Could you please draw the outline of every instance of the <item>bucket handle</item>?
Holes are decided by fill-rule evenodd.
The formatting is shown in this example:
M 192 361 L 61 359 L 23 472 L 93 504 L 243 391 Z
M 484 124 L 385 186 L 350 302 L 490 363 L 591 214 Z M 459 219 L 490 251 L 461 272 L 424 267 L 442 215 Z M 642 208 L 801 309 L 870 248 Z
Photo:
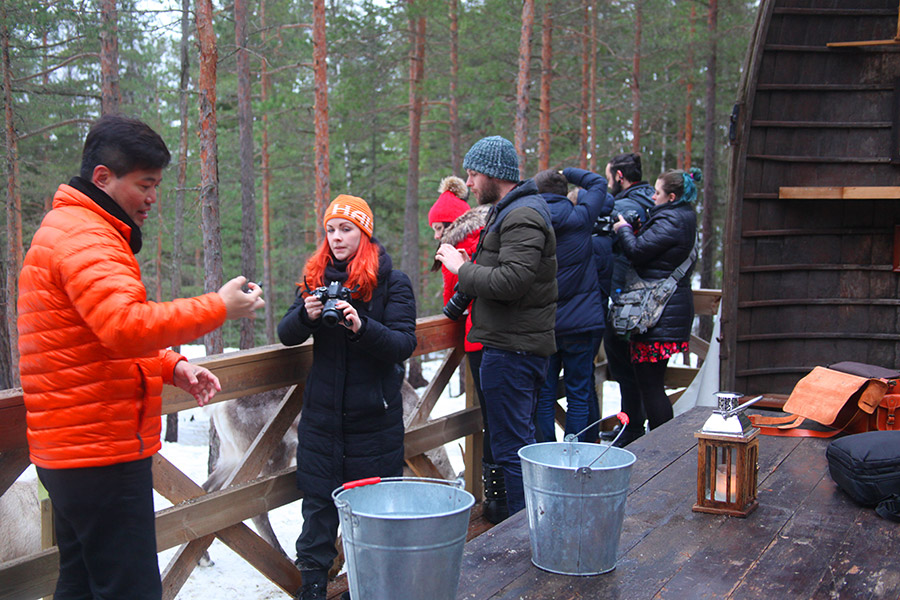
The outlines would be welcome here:
M 578 438 L 589 429 L 597 425 L 603 421 L 603 417 L 602 417 L 575 434 L 567 434 L 564 439 L 564 441 L 569 442 L 577 441 Z M 623 426 L 620 430 L 619 436 L 629 421 L 627 414 L 623 412 L 619 412 L 616 416 Z M 616 440 L 619 439 L 617 435 Z
M 371 477 L 352 481 L 350 482 L 346 482 L 342 485 L 342 489 L 346 490 L 367 485 L 376 484 L 382 481 L 382 477 Z
M 613 441 L 591 461 L 588 465 L 581 467 L 576 470 L 576 476 L 580 475 L 583 476 L 589 476 L 591 472 L 591 466 L 601 458 L 615 443 L 624 432 L 625 428 L 629 422 L 629 418 L 625 412 L 619 412 L 616 416 L 623 425 L 619 432 Z

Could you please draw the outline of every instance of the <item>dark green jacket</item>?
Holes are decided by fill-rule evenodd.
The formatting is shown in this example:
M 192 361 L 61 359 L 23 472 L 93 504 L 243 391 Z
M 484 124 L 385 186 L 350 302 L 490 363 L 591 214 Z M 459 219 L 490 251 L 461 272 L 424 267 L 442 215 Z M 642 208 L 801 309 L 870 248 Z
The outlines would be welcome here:
M 459 290 L 474 298 L 471 310 L 473 325 L 468 337 L 469 341 L 513 352 L 525 352 L 547 357 L 556 351 L 554 330 L 556 314 L 557 282 L 556 240 L 546 202 L 539 194 L 533 181 L 529 179 L 521 183 L 497 203 L 490 212 L 474 262 L 465 262 L 459 269 Z

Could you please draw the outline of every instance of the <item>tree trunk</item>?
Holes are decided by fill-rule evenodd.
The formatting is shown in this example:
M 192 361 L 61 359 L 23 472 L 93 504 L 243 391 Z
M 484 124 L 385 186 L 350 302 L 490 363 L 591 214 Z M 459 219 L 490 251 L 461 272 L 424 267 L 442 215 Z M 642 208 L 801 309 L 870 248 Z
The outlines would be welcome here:
M 407 176 L 403 244 L 403 251 L 401 259 L 401 269 L 409 276 L 417 298 L 421 297 L 420 283 L 419 242 L 419 202 L 418 193 L 420 142 L 420 134 L 422 115 L 422 87 L 424 71 L 426 23 L 424 13 L 420 7 L 415 6 L 414 0 L 408 0 L 408 17 L 410 42 L 409 59 L 409 154 Z
M 597 13 L 596 0 L 590 0 L 590 75 L 589 87 L 590 91 L 589 100 L 589 118 L 590 122 L 589 169 L 596 173 L 597 165 L 597 131 L 596 120 L 598 107 L 596 94 L 597 86 L 596 76 L 597 70 Z
M 190 77 L 189 45 L 190 41 L 190 12 L 191 0 L 182 0 L 180 55 L 179 109 L 180 117 L 179 152 L 175 196 L 174 219 L 172 228 L 173 236 L 173 250 L 171 284 L 171 295 L 173 299 L 182 297 L 181 282 L 182 274 L 185 189 L 187 177 L 187 158 L 189 143 L 188 137 L 189 127 L 189 113 L 188 92 Z M 172 413 L 166 416 L 166 425 L 165 442 L 178 442 L 178 413 Z M 174 347 L 174 351 L 179 351 L 180 347 Z
M 458 56 L 459 52 L 458 37 L 458 0 L 449 0 L 450 36 L 450 94 L 449 103 L 451 168 L 454 175 L 462 176 L 462 162 L 461 139 L 458 104 L 458 81 L 459 63 Z
M 268 300 L 264 306 L 266 344 L 274 344 L 276 340 L 275 336 L 274 313 L 274 294 L 275 290 L 272 271 L 271 258 L 270 213 L 270 188 L 271 178 L 269 158 L 268 117 L 268 112 L 264 112 L 262 119 L 261 163 L 262 179 L 262 233 L 263 281 Z M 261 62 L 261 103 L 265 105 L 269 97 L 271 81 L 268 72 L 268 62 L 264 56 Z M 261 0 L 260 7 L 261 36 L 262 46 L 266 45 L 266 0 Z
M 254 190 L 255 181 L 253 159 L 254 154 L 253 139 L 253 118 L 251 102 L 250 61 L 247 45 L 247 0 L 235 0 L 234 5 L 236 56 L 238 91 L 238 112 L 240 147 L 240 170 L 242 209 L 241 273 L 250 281 L 256 281 L 256 210 Z M 247 349 L 255 346 L 253 319 L 241 319 L 239 348 Z
M 515 139 L 514 143 L 519 160 L 520 178 L 525 178 L 526 166 L 527 124 L 527 112 L 529 100 L 530 76 L 530 52 L 533 32 L 534 12 L 534 0 L 523 0 L 518 65 L 518 72 L 516 92 Z
M 641 47 L 641 40 L 643 21 L 642 17 L 643 13 L 642 0 L 635 0 L 634 52 L 631 82 L 631 86 L 633 108 L 632 127 L 632 151 L 636 153 L 640 151 L 641 145 L 640 141 L 641 131 L 641 125 L 640 121 L 641 115 L 640 67 Z
M 217 161 L 216 81 L 217 46 L 212 22 L 213 14 L 212 0 L 197 0 L 196 17 L 198 39 L 200 50 L 198 87 L 200 115 L 200 157 L 201 187 L 200 191 L 201 219 L 204 253 L 204 292 L 215 292 L 223 283 L 223 263 L 220 228 Z M 219 328 L 204 336 L 207 355 L 223 352 L 223 331 Z
M 17 299 L 18 275 L 21 270 L 23 261 L 22 222 L 21 217 L 21 197 L 19 191 L 19 173 L 18 136 L 15 128 L 11 82 L 10 37 L 6 4 L 3 2 L 0 15 L 0 46 L 2 50 L 2 71 L 6 142 L 6 175 L 7 179 L 6 194 L 6 263 L 5 314 L 8 339 L 8 357 L 5 357 L 9 370 L 9 387 L 16 387 L 20 386 L 18 367 L 19 357 L 17 339 Z
M 315 145 L 315 217 L 316 245 L 322 244 L 324 230 L 321 224 L 324 209 L 330 200 L 330 178 L 328 117 L 326 24 L 324 0 L 313 0 L 313 36 L 314 48 L 313 52 L 315 103 L 314 109 Z
M 589 122 L 590 78 L 590 22 L 591 14 L 589 0 L 583 0 L 583 15 L 581 45 L 581 100 L 579 168 L 586 169 L 589 152 L 589 132 L 588 127 Z
M 116 0 L 101 0 L 100 4 L 101 14 L 100 45 L 101 81 L 101 114 L 118 114 L 121 101 L 121 96 L 119 84 L 118 61 L 117 10 Z
M 550 165 L 550 113 L 551 109 L 550 98 L 552 75 L 552 33 L 553 21 L 551 9 L 552 0 L 548 0 L 545 4 L 542 25 L 541 77 L 539 123 L 538 171 L 549 169 Z
M 7 308 L 9 305 L 7 301 L 7 293 L 6 278 L 7 274 L 6 261 L 0 261 L 0 390 L 16 387 L 13 383 L 12 378 L 12 373 L 15 367 L 12 363 L 9 344 L 10 342 L 7 318 Z
M 684 133 L 684 146 L 683 169 L 689 171 L 692 165 L 693 116 L 693 92 L 694 84 L 693 80 L 694 68 L 694 48 L 696 9 L 696 5 L 692 4 L 691 9 L 690 28 L 687 51 L 686 90 L 686 103 Z
M 714 221 L 717 201 L 715 186 L 716 172 L 716 104 L 717 40 L 718 0 L 710 0 L 708 18 L 709 46 L 707 60 L 706 85 L 706 112 L 704 136 L 705 140 L 703 184 L 703 205 L 701 229 L 700 284 L 702 288 L 712 288 L 714 275 L 716 237 Z M 711 318 L 700 320 L 700 336 L 707 340 L 711 337 L 712 325 Z

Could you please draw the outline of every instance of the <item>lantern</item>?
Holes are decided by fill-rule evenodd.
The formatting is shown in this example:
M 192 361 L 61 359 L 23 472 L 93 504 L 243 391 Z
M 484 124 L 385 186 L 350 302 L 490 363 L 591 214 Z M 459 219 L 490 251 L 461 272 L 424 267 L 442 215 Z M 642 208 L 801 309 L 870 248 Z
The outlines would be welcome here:
M 717 392 L 718 406 L 699 432 L 695 433 L 698 443 L 697 503 L 693 507 L 693 511 L 745 517 L 757 507 L 758 435 L 759 430 L 752 426 L 742 410 L 759 400 L 762 395 L 741 405 L 737 405 L 742 395 L 729 392 Z

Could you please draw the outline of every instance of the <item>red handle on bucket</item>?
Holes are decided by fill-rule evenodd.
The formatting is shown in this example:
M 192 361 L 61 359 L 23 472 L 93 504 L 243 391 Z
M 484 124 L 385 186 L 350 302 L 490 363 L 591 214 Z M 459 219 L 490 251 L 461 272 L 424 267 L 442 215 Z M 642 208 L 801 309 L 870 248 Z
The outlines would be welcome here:
M 381 477 L 371 477 L 344 483 L 342 487 L 346 490 L 367 485 L 375 484 L 381 482 Z
M 619 412 L 616 416 L 618 419 L 622 424 L 624 426 L 628 425 L 629 421 L 629 419 L 628 415 L 624 412 Z

